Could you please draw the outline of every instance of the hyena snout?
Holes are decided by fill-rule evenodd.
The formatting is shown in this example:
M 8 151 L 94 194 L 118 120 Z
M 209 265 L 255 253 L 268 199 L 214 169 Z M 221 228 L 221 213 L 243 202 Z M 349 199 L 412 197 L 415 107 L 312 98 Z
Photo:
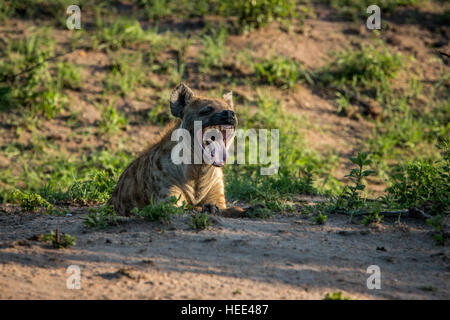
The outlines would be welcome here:
M 234 111 L 230 110 L 224 110 L 219 114 L 222 119 L 229 122 L 234 122 L 228 124 L 234 124 L 235 119 L 236 117 Z

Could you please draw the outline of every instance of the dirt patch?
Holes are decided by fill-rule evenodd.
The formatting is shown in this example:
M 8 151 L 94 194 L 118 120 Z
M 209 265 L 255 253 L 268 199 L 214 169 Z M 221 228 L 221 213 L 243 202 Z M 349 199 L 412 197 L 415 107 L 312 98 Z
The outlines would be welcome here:
M 207 230 L 199 232 L 189 229 L 186 215 L 176 217 L 170 225 L 161 225 L 132 217 L 120 226 L 97 231 L 84 228 L 82 223 L 85 209 L 72 209 L 70 218 L 33 214 L 13 214 L 4 212 L 0 214 L 0 299 L 239 299 L 322 299 L 327 292 L 341 291 L 352 299 L 450 299 L 450 264 L 448 248 L 434 246 L 430 228 L 421 221 L 405 218 L 403 228 L 394 227 L 394 221 L 387 221 L 377 228 L 368 228 L 359 224 L 350 224 L 348 216 L 330 215 L 325 226 L 313 225 L 309 219 L 299 215 L 281 215 L 269 220 L 213 218 L 215 224 Z M 48 244 L 38 241 L 33 235 L 46 233 L 57 228 L 77 237 L 76 247 L 55 250 Z M 81 272 L 81 290 L 66 289 L 67 269 L 69 265 L 79 265 Z M 366 271 L 369 265 L 378 265 L 381 270 L 381 290 L 368 290 L 366 284 L 369 275 Z

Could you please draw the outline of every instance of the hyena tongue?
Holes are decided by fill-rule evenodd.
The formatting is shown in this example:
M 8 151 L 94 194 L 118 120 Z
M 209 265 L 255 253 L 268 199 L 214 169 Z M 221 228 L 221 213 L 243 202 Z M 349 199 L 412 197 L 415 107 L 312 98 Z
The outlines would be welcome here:
M 227 158 L 227 150 L 226 146 L 222 140 L 217 140 L 211 143 L 211 159 L 213 163 L 213 165 L 220 166 L 224 166 L 226 162 Z

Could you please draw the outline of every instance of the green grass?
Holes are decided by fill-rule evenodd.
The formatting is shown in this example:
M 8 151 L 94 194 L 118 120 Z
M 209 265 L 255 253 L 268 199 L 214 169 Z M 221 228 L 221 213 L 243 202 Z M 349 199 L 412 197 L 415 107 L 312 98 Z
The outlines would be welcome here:
M 238 18 L 238 25 L 240 30 L 249 32 L 253 29 L 262 28 L 271 22 L 276 20 L 286 24 L 291 19 L 298 16 L 296 9 L 296 3 L 292 0 L 254 0 L 252 1 L 247 1 L 227 2 L 228 6 L 228 12 L 232 15 L 236 15 Z
M 211 227 L 211 223 L 206 213 L 197 213 L 190 217 L 188 224 L 193 230 L 202 230 L 207 229 L 210 225 Z
M 258 81 L 283 88 L 291 88 L 300 81 L 305 79 L 312 81 L 309 76 L 300 63 L 281 56 L 275 56 L 260 63 L 256 63 L 254 66 L 255 70 L 255 76 Z
M 20 205 L 23 210 L 28 211 L 36 211 L 40 207 L 47 209 L 52 209 L 53 205 L 51 204 L 45 199 L 40 195 L 32 192 L 23 192 L 19 190 L 15 190 L 11 195 L 12 201 L 16 202 Z
M 227 53 L 227 49 L 225 45 L 225 42 L 227 38 L 227 32 L 224 27 L 220 27 L 219 30 L 211 28 L 210 30 L 210 34 L 205 34 L 202 38 L 203 49 L 201 51 L 201 56 L 200 60 L 202 69 L 204 71 L 208 71 L 212 68 L 222 68 L 223 66 L 224 59 Z
M 49 154 L 45 152 L 41 154 L 30 152 L 21 153 L 17 146 L 11 145 L 4 152 L 14 161 L 14 165 L 3 171 L 0 177 L 0 182 L 4 186 L 0 193 L 0 201 L 5 202 L 13 200 L 11 193 L 16 187 L 24 191 L 37 193 L 47 201 L 51 203 L 74 201 L 84 203 L 102 203 L 107 199 L 118 176 L 131 159 L 131 155 L 123 152 L 112 153 L 105 151 L 98 151 L 75 156 L 67 157 L 63 154 Z
M 450 100 L 447 89 L 445 90 L 448 79 L 448 74 L 443 74 L 442 78 L 432 87 L 427 104 L 418 103 L 416 97 L 422 94 L 422 89 L 418 88 L 413 78 L 407 91 L 396 95 L 392 95 L 385 99 L 386 103 L 386 108 L 384 112 L 384 117 L 375 122 L 375 128 L 367 143 L 367 148 L 372 150 L 376 161 L 381 162 L 384 160 L 388 160 L 400 158 L 406 159 L 419 158 L 437 158 L 438 150 L 435 146 L 438 142 L 449 138 L 450 130 L 449 113 L 450 115 Z
M 156 104 L 147 112 L 146 116 L 146 120 L 150 121 L 152 124 L 156 124 L 162 126 L 164 125 L 173 118 L 167 107 L 167 102 L 170 96 L 170 90 L 163 90 L 159 95 Z
M 104 85 L 107 93 L 114 94 L 120 94 L 124 96 L 128 95 L 137 87 L 143 84 L 145 77 L 145 72 L 142 54 L 138 52 L 131 54 L 123 54 L 125 53 L 116 54 L 110 58 L 111 62 L 110 66 L 111 70 L 109 74 L 106 77 Z
M 374 93 L 380 94 L 389 89 L 390 80 L 396 76 L 399 71 L 405 64 L 405 59 L 401 53 L 391 53 L 380 41 L 375 45 L 369 45 L 356 49 L 351 49 L 334 53 L 333 61 L 329 64 L 317 72 L 316 76 L 322 84 L 355 89 L 372 91 Z
M 142 208 L 136 208 L 132 210 L 133 214 L 142 217 L 147 220 L 154 221 L 159 221 L 164 223 L 168 223 L 171 219 L 171 215 L 175 215 L 184 213 L 184 210 L 191 207 L 184 203 L 180 206 L 177 205 L 178 199 L 174 196 L 167 199 L 158 203 L 155 203 L 153 196 L 150 199 L 150 203 Z
M 77 180 L 70 186 L 67 192 L 63 197 L 72 201 L 77 201 L 85 204 L 94 202 L 95 203 L 102 203 L 107 201 L 111 196 L 118 178 L 118 173 L 114 174 L 112 170 L 99 170 L 90 175 L 86 180 Z M 51 195 L 52 191 L 47 193 Z
M 92 228 L 106 228 L 111 226 L 115 226 L 119 225 L 122 221 L 120 217 L 118 217 L 115 211 L 113 206 L 104 204 L 96 208 L 89 208 L 89 213 L 85 217 L 84 223 L 87 227 Z
M 1 109 L 5 110 L 20 109 L 30 110 L 31 116 L 43 115 L 49 119 L 59 114 L 66 105 L 67 98 L 61 91 L 61 85 L 59 85 L 59 81 L 54 79 L 54 71 L 51 70 L 46 59 L 54 55 L 54 41 L 50 35 L 50 29 L 44 28 L 39 29 L 29 29 L 25 38 L 19 39 L 13 39 L 8 42 L 7 47 L 0 59 L 0 99 L 3 103 Z M 64 78 L 62 69 L 58 67 L 58 79 Z
M 327 219 L 327 215 L 325 215 L 321 213 L 318 214 L 318 215 L 312 218 L 313 223 L 320 225 L 324 225 L 325 224 Z
M 114 106 L 114 99 L 109 104 L 102 109 L 100 121 L 98 126 L 99 128 L 99 133 L 104 134 L 112 134 L 117 132 L 127 126 L 128 122 L 124 115 L 117 111 L 117 110 Z
M 441 158 L 435 161 L 429 160 L 419 160 L 411 161 L 397 165 L 391 177 L 390 186 L 387 190 L 392 197 L 403 208 L 420 207 L 427 203 L 430 207 L 428 211 L 435 214 L 441 214 L 450 210 L 450 201 L 449 197 L 450 191 L 450 146 L 448 140 L 439 145 L 443 154 Z
M 61 62 L 57 64 L 56 79 L 57 87 L 61 89 L 65 88 L 75 90 L 81 90 L 83 80 L 82 75 L 82 68 L 66 62 Z
M 434 236 L 435 240 L 435 244 L 439 246 L 444 246 L 448 237 L 449 236 L 444 233 L 444 216 L 443 214 L 439 214 L 434 217 L 429 219 L 427 219 L 427 224 L 433 227 L 433 228 L 435 232 Z
M 124 47 L 127 48 L 131 48 L 151 40 L 152 34 L 144 31 L 138 21 L 127 18 L 120 17 L 109 24 L 102 20 L 99 14 L 96 21 L 96 30 L 92 41 L 92 46 L 97 49 L 108 50 L 117 50 Z

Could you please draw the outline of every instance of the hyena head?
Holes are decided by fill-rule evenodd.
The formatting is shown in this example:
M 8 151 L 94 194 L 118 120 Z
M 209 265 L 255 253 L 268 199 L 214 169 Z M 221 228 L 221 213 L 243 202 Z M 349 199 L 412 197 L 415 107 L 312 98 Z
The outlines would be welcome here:
M 181 119 L 181 124 L 182 128 L 188 130 L 191 136 L 194 149 L 200 151 L 203 156 L 204 162 L 211 164 L 217 167 L 222 167 L 226 163 L 227 157 L 227 149 L 233 140 L 237 123 L 237 118 L 233 108 L 232 92 L 225 94 L 221 99 L 217 99 L 195 96 L 191 89 L 183 83 L 177 86 L 173 91 L 170 98 L 170 107 L 173 115 Z

